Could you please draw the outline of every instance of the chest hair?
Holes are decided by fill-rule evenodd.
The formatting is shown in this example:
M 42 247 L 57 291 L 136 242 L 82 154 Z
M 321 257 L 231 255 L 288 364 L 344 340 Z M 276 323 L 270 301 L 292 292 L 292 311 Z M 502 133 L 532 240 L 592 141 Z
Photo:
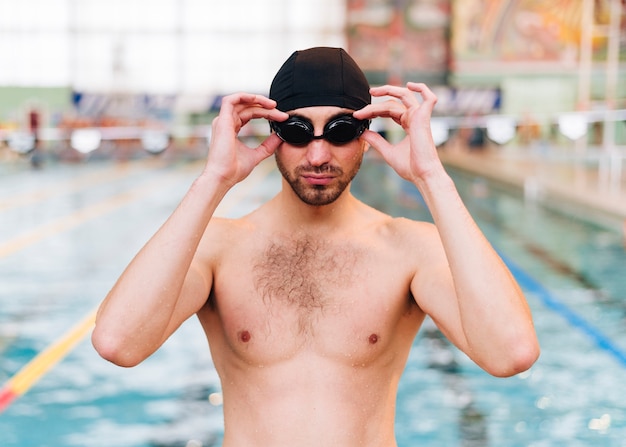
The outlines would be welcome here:
M 321 240 L 306 238 L 301 238 L 294 240 L 270 242 L 254 262 L 254 277 L 255 285 L 267 306 L 289 307 L 297 311 L 304 318 L 316 312 L 322 312 L 334 304 L 339 294 L 345 296 L 345 290 L 353 286 L 357 278 L 356 268 L 360 250 L 345 244 L 339 244 Z

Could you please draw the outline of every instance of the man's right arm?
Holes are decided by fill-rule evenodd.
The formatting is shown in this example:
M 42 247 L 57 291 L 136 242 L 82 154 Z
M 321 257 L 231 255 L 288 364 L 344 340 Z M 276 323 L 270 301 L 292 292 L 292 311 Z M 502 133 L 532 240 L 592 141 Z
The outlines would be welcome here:
M 241 93 L 224 98 L 219 116 L 214 120 L 208 160 L 203 172 L 195 181 L 175 211 L 133 259 L 107 296 L 98 311 L 92 342 L 101 356 L 121 366 L 134 366 L 149 356 L 189 317 L 199 310 L 205 303 L 212 285 L 211 233 L 207 228 L 217 206 L 231 187 L 247 177 L 258 163 L 272 154 L 281 142 L 277 135 L 270 135 L 255 150 L 246 146 L 236 137 L 242 127 L 253 118 L 284 120 L 288 116 L 275 108 L 275 102 L 261 96 Z M 207 250 L 197 250 L 204 236 Z
M 225 193 L 222 187 L 201 176 L 195 182 L 176 210 L 158 231 L 139 252 L 131 262 L 108 294 L 98 310 L 95 329 L 92 335 L 92 341 L 99 354 L 108 360 L 121 366 L 134 366 L 152 354 L 171 334 L 185 320 L 200 308 L 208 296 L 212 281 L 210 268 L 194 255 L 215 208 Z

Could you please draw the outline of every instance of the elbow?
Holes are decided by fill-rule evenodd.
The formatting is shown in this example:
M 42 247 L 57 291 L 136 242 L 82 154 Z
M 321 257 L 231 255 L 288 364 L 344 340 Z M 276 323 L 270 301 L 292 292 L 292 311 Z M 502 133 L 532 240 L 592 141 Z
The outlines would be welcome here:
M 495 360 L 493 364 L 483 368 L 489 373 L 496 377 L 504 378 L 513 376 L 528 370 L 532 367 L 539 357 L 540 353 L 539 343 L 533 336 L 530 340 L 514 343 L 507 351 L 505 356 Z
M 92 344 L 97 353 L 104 359 L 120 367 L 133 367 L 139 364 L 143 359 L 133 354 L 132 350 L 129 348 L 128 344 L 111 334 L 105 331 L 100 329 L 96 326 L 91 337 Z

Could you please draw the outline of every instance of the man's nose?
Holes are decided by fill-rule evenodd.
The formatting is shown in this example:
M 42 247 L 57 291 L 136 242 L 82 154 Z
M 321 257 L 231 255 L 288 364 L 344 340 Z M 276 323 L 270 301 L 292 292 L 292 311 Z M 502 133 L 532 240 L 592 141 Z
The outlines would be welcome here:
M 307 154 L 306 152 L 307 161 L 313 166 L 320 166 L 331 161 L 332 156 L 331 151 L 330 144 L 323 139 L 318 139 L 316 140 L 312 140 L 307 146 Z

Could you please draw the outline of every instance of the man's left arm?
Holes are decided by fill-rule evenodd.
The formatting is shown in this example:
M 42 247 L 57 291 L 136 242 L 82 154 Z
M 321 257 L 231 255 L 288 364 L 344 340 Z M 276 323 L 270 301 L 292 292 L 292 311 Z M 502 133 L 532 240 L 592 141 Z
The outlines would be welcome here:
M 423 310 L 430 315 L 448 337 L 482 368 L 496 376 L 509 376 L 528 369 L 539 356 L 539 348 L 530 311 L 524 296 L 512 275 L 476 224 L 462 201 L 454 184 L 442 165 L 432 138 L 429 121 L 437 98 L 424 84 L 408 83 L 406 87 L 383 86 L 371 89 L 372 96 L 390 96 L 396 99 L 370 105 L 354 113 L 357 119 L 371 119 L 375 117 L 389 117 L 402 126 L 407 135 L 399 144 L 392 145 L 376 132 L 366 131 L 362 137 L 384 157 L 387 162 L 400 176 L 414 184 L 420 191 L 433 217 L 439 237 L 432 251 L 435 259 L 439 250 L 441 260 L 428 267 L 430 274 L 436 274 L 434 278 L 425 278 L 418 272 L 412 284 L 412 290 Z M 434 296 L 425 289 L 441 295 L 441 300 Z M 416 93 L 421 95 L 422 101 L 418 100 Z

